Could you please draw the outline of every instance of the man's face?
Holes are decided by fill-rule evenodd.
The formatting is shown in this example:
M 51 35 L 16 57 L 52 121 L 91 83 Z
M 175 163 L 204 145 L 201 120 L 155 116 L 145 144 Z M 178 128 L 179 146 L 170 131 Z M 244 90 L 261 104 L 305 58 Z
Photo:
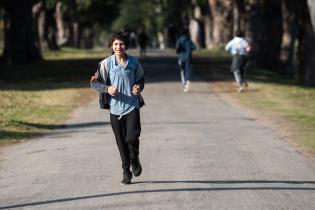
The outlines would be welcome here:
M 116 39 L 116 41 L 115 39 L 112 45 L 112 48 L 113 52 L 117 55 L 125 54 L 126 48 L 126 47 L 125 43 L 121 40 Z

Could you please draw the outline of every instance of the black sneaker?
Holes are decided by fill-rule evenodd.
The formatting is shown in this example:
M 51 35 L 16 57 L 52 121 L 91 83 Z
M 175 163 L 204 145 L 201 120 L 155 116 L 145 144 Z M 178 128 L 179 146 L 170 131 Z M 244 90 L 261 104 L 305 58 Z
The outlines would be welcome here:
M 122 185 L 126 185 L 131 184 L 131 180 L 133 175 L 132 174 L 130 171 L 124 171 L 123 174 L 123 180 L 121 182 Z
M 140 163 L 138 156 L 137 158 L 136 158 L 132 160 L 131 161 L 132 172 L 135 177 L 140 176 L 142 172 L 142 167 Z

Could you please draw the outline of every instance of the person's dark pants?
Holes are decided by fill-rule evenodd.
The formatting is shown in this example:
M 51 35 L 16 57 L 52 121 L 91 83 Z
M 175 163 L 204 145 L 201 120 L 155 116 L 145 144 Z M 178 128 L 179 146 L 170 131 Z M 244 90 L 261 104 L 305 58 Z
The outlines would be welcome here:
M 234 55 L 232 59 L 231 71 L 232 71 L 235 77 L 236 82 L 240 84 L 241 86 L 245 81 L 245 77 L 247 66 L 247 60 L 246 56 L 242 55 Z
M 122 167 L 124 171 L 129 171 L 130 165 L 130 161 L 138 157 L 139 153 L 139 138 L 141 131 L 140 116 L 139 109 L 135 108 L 135 109 L 126 115 L 122 116 L 116 115 L 110 114 L 110 120 L 120 154 L 122 162 Z
M 180 61 L 179 59 L 179 65 L 181 72 L 181 79 L 183 84 L 187 83 L 186 82 L 186 81 L 190 81 L 191 79 L 191 68 L 192 70 L 191 63 L 192 63 L 191 60 L 184 61 Z

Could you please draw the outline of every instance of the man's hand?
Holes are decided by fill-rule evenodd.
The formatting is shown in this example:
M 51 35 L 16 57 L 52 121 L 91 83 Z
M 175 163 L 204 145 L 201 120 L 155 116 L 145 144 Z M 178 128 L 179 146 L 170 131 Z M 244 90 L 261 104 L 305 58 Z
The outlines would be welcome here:
M 118 91 L 117 87 L 113 86 L 109 86 L 111 87 L 108 87 L 107 91 L 109 95 L 110 94 L 112 96 L 116 96 L 118 92 Z
M 136 84 L 133 86 L 132 93 L 135 95 L 139 95 L 141 91 L 140 86 L 141 85 Z
M 93 81 L 97 80 L 97 76 L 95 75 L 93 75 L 90 80 L 91 82 L 95 82 Z

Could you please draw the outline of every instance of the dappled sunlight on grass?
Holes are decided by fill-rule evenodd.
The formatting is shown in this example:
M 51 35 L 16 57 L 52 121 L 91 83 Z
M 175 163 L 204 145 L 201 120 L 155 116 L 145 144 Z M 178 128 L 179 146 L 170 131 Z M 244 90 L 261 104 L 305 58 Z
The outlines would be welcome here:
M 41 125 L 46 124 L 55 125 L 62 123 L 75 108 L 89 101 L 92 97 L 96 96 L 94 92 L 88 88 L 48 90 L 36 91 L 0 91 L 0 98 L 2 99 L 0 103 L 0 134 L 1 132 L 0 142 L 4 141 L 8 142 L 9 139 L 17 139 L 29 137 L 46 132 L 50 128 L 46 127 L 42 127 L 30 126 L 35 124 Z
M 18 140 L 39 135 L 57 127 L 67 118 L 74 109 L 88 102 L 98 95 L 89 88 L 89 76 L 94 73 L 98 62 L 103 55 L 105 51 L 90 51 L 66 49 L 56 52 L 46 52 L 47 60 L 43 62 L 36 64 L 21 66 L 13 66 L 3 65 L 4 69 L 0 84 L 0 144 L 15 142 Z M 89 59 L 83 59 L 89 57 Z

